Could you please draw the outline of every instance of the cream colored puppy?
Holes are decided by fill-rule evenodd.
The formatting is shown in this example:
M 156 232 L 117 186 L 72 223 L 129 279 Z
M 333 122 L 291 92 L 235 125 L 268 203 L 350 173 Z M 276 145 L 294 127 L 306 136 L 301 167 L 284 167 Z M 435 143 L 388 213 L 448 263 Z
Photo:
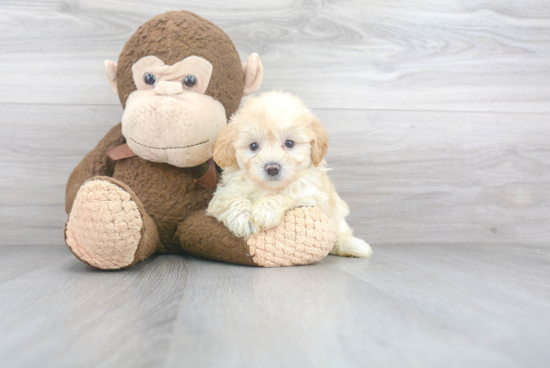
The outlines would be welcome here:
M 337 194 L 328 176 L 324 157 L 327 151 L 328 139 L 327 132 L 323 126 L 298 98 L 288 93 L 269 92 L 247 99 L 243 106 L 220 133 L 214 146 L 214 159 L 224 170 L 222 179 L 209 205 L 207 213 L 221 221 L 237 236 L 247 238 L 252 233 L 273 228 L 281 222 L 286 211 L 300 206 L 314 206 L 319 208 L 333 221 L 336 231 L 336 244 L 330 253 L 342 256 L 367 257 L 373 252 L 368 244 L 352 235 L 352 231 L 344 219 L 349 213 L 348 206 Z

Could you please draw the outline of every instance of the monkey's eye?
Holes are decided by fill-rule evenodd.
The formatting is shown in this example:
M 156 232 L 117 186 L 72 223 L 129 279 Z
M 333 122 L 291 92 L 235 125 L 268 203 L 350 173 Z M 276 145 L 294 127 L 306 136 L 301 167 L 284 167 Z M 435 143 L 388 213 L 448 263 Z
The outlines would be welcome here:
M 285 145 L 287 148 L 291 148 L 294 147 L 295 143 L 294 141 L 290 140 L 286 140 Z
M 144 81 L 147 85 L 154 86 L 156 83 L 156 78 L 153 74 L 147 73 L 144 76 Z
M 186 87 L 190 88 L 194 86 L 196 83 L 196 77 L 193 75 L 188 75 L 183 79 L 183 83 Z
M 250 143 L 250 147 L 249 145 L 251 151 L 256 151 L 259 147 L 259 145 L 255 142 L 251 144 Z

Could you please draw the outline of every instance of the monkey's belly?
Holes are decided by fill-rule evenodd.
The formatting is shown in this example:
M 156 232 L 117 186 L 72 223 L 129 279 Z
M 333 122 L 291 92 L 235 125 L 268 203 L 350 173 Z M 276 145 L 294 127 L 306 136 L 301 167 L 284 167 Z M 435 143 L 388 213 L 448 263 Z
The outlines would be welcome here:
M 156 163 L 144 160 L 138 157 L 128 158 L 116 162 L 113 177 L 123 182 L 132 189 L 144 206 L 146 211 L 157 225 L 161 241 L 166 251 L 172 253 L 182 252 L 179 242 L 174 236 L 178 225 L 192 213 L 198 210 L 206 209 L 215 189 L 206 189 L 195 183 L 195 180 L 205 174 L 208 167 L 208 163 L 192 168 L 180 168 L 163 163 Z

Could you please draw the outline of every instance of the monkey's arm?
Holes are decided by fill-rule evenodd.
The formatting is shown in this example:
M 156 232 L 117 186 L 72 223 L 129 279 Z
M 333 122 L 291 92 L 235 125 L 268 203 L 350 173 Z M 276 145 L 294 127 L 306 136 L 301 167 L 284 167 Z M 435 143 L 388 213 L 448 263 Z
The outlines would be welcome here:
M 115 162 L 106 155 L 106 151 L 121 144 L 125 143 L 125 139 L 121 132 L 121 124 L 119 123 L 111 129 L 92 151 L 89 152 L 73 171 L 69 178 L 66 189 L 66 211 L 68 215 L 71 211 L 74 200 L 78 191 L 84 182 L 89 179 L 96 176 L 112 176 L 114 169 Z
M 204 210 L 195 212 L 179 225 L 176 235 L 183 249 L 192 255 L 197 257 L 238 264 L 267 267 L 300 265 L 313 263 L 325 257 L 333 247 L 335 239 L 335 230 L 331 220 L 318 208 L 308 207 L 294 209 L 287 212 L 283 220 L 277 227 L 264 231 L 252 234 L 247 240 L 234 236 L 223 223 L 217 221 L 214 217 L 208 216 Z

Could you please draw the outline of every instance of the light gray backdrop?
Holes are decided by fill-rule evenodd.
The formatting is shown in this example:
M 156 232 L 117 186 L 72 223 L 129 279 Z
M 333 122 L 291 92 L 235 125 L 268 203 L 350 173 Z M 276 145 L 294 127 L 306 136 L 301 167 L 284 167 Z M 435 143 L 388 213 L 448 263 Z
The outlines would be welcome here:
M 328 160 L 336 187 L 351 208 L 350 222 L 358 234 L 374 245 L 393 243 L 548 243 L 550 239 L 550 5 L 544 1 L 383 1 L 366 3 L 362 1 L 192 1 L 35 1 L 0 1 L 0 244 L 62 244 L 62 230 L 66 217 L 64 210 L 64 187 L 71 170 L 121 116 L 122 111 L 105 78 L 102 63 L 107 58 L 116 60 L 125 42 L 139 25 L 160 12 L 183 7 L 196 12 L 221 26 L 234 41 L 243 60 L 252 52 L 259 52 L 266 71 L 262 91 L 282 89 L 299 95 L 327 126 L 331 136 Z

